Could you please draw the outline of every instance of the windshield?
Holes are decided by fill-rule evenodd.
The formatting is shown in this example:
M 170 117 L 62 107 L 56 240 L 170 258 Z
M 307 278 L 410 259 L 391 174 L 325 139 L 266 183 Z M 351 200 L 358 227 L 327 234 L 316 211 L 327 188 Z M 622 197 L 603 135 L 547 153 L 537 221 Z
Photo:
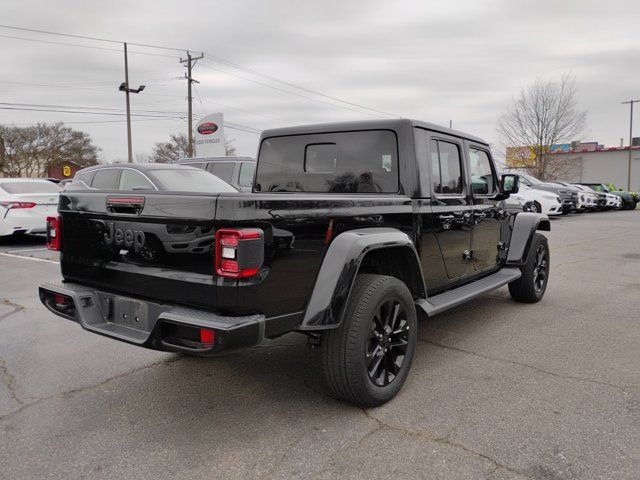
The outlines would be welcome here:
M 598 192 L 607 192 L 608 190 L 601 184 L 588 184 L 589 187 Z
M 530 183 L 533 184 L 541 184 L 544 182 L 542 182 L 536 178 L 528 174 L 524 173 L 520 173 L 519 175 Z
M 13 194 L 47 193 L 57 193 L 61 191 L 61 188 L 57 185 L 51 182 L 45 181 L 47 182 L 8 182 L 0 183 L 0 188 L 1 188 L 8 193 Z
M 211 173 L 195 168 L 168 168 L 166 169 L 157 169 L 147 172 L 152 176 L 161 184 L 163 190 L 189 192 L 212 193 L 225 193 L 237 192 L 236 189 Z

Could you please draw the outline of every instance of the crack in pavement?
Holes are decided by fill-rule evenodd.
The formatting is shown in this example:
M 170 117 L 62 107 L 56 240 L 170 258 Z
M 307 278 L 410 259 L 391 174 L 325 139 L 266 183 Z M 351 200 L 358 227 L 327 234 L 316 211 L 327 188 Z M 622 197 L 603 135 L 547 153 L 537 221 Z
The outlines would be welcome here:
M 12 302 L 7 299 L 2 299 L 1 301 L 0 299 L 0 304 L 6 305 L 11 307 L 14 309 L 11 311 L 0 315 L 0 321 L 7 318 L 12 315 L 22 310 L 24 310 L 27 308 L 25 306 L 17 304 Z
M 74 394 L 91 390 L 105 385 L 113 381 L 136 373 L 146 369 L 155 367 L 160 365 L 174 363 L 184 358 L 177 355 L 166 360 L 159 361 L 133 369 L 129 371 L 110 377 L 99 383 L 76 388 L 46 397 L 37 398 L 36 400 L 28 403 L 17 399 L 21 405 L 21 407 L 13 411 L 3 415 L 0 415 L 0 422 L 26 409 L 42 402 L 63 397 Z M 2 373 L 4 379 L 4 373 L 6 370 L 4 366 L 4 361 L 0 360 L 0 373 Z M 10 377 L 15 380 L 13 376 Z
M 503 362 L 531 369 L 540 373 L 560 378 L 586 382 L 606 386 L 620 390 L 624 392 L 629 389 L 635 388 L 638 386 L 632 385 L 624 386 L 601 381 L 588 378 L 562 374 L 546 370 L 536 366 L 513 360 L 488 355 L 456 347 L 451 346 L 428 340 L 418 338 L 419 342 L 430 344 L 440 348 L 459 352 L 494 361 Z
M 509 472 L 528 478 L 534 478 L 526 473 L 510 467 L 487 455 L 450 439 L 450 433 L 445 437 L 432 437 L 424 432 L 410 429 L 403 426 L 392 424 L 375 416 L 370 412 L 365 409 L 361 409 L 366 417 L 375 421 L 379 427 L 368 433 L 359 440 L 356 445 L 360 445 L 367 437 L 383 428 L 386 428 L 410 435 L 421 437 L 435 443 L 448 446 L 465 451 L 465 452 L 481 458 L 491 463 L 494 468 L 492 473 L 499 469 L 503 469 Z
M 24 405 L 24 400 L 20 399 L 16 392 L 15 385 L 15 378 L 9 371 L 7 367 L 4 359 L 0 358 L 0 376 L 3 384 L 7 387 L 9 394 L 14 401 L 20 405 Z

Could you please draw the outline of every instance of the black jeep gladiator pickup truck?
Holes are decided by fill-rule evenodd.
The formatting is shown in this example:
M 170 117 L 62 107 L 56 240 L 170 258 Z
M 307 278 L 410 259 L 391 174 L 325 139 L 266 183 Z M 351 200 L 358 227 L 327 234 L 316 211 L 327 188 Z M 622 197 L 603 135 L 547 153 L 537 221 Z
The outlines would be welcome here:
M 336 396 L 362 406 L 377 406 L 394 397 L 407 377 L 416 346 L 418 316 L 432 316 L 506 284 L 514 300 L 537 303 L 544 295 L 549 273 L 548 240 L 536 230 L 551 230 L 548 217 L 533 213 L 508 213 L 502 201 L 518 190 L 518 175 L 497 175 L 488 144 L 481 139 L 443 127 L 417 121 L 396 119 L 306 126 L 268 130 L 261 137 L 252 193 L 217 194 L 135 190 L 128 192 L 91 189 L 64 190 L 60 195 L 59 216 L 48 218 L 48 247 L 59 250 L 63 283 L 40 285 L 40 300 L 52 312 L 80 324 L 86 330 L 151 349 L 208 355 L 252 345 L 291 331 L 304 332 L 320 347 L 326 383 Z M 163 249 L 173 234 L 181 242 L 187 235 L 205 248 L 183 252 Z

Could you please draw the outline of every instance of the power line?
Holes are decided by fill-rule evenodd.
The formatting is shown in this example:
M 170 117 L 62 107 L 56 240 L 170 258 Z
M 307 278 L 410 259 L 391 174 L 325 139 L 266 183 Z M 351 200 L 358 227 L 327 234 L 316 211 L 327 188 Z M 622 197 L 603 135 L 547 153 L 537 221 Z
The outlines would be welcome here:
M 122 112 L 104 111 L 75 110 L 35 107 L 9 106 L 1 106 L 6 104 L 0 103 L 0 110 L 21 111 L 49 112 L 54 113 L 86 114 L 91 115 L 116 116 L 126 116 L 126 113 Z M 182 112 L 178 117 L 172 112 L 164 112 L 164 115 L 145 113 L 132 113 L 131 117 L 143 117 L 146 119 L 155 119 L 159 120 L 164 119 L 170 120 L 175 119 L 183 120 L 185 117 Z M 261 134 L 262 130 L 245 125 L 232 122 L 225 122 L 225 128 L 227 128 L 244 131 L 248 133 Z
M 285 93 L 328 105 L 353 111 L 359 113 L 380 118 L 380 115 L 366 112 L 345 106 L 332 103 L 312 97 L 264 83 L 247 77 L 222 70 L 204 63 L 200 63 L 202 67 L 221 72 L 222 73 L 254 83 L 262 86 L 268 88 Z
M 72 109 L 79 110 L 77 109 L 92 110 L 103 110 L 119 112 L 123 112 L 122 108 L 108 107 L 83 106 L 81 105 L 62 105 L 42 104 L 22 103 L 0 102 L 0 105 L 3 105 L 15 107 L 35 107 L 44 108 L 67 109 Z M 157 110 L 136 109 L 135 112 L 140 113 L 163 114 L 185 116 L 184 112 Z
M 58 123 L 63 123 L 64 125 L 85 124 L 95 124 L 118 123 L 122 123 L 127 121 L 125 120 L 98 120 L 94 121 L 85 121 L 57 122 L 15 123 L 8 124 L 8 122 L 0 125 L 7 126 L 32 126 L 37 124 L 41 124 L 50 125 Z M 161 118 L 150 118 L 132 119 L 131 122 L 158 121 L 167 121 L 184 120 L 184 118 L 174 117 L 163 117 Z
M 118 44 L 126 43 L 123 41 L 82 35 L 48 31 L 8 25 L 0 24 L 0 28 L 3 28 L 22 31 L 66 37 L 111 43 Z M 186 51 L 189 49 L 169 47 L 156 45 L 128 42 L 128 44 L 148 48 L 154 48 L 173 51 L 182 52 Z
M 0 106 L 0 110 L 23 111 L 48 112 L 55 113 L 85 114 L 90 115 L 117 116 L 126 116 L 126 113 L 114 112 L 95 112 L 84 110 L 67 110 L 48 108 L 15 107 L 5 106 Z M 154 118 L 178 118 L 174 115 L 165 115 L 143 114 L 132 114 L 132 116 Z
M 270 85 L 259 82 L 238 75 L 234 75 L 220 70 L 224 73 L 242 78 L 257 84 L 283 92 L 327 104 L 334 107 L 345 108 L 355 111 L 362 114 L 364 110 L 385 116 L 399 117 L 398 115 L 379 110 L 322 93 L 315 90 L 286 81 L 270 75 L 264 74 L 255 70 L 227 60 L 209 53 L 202 52 L 208 57 L 217 62 L 242 71 L 253 74 L 308 93 L 325 98 L 336 101 L 362 110 L 357 110 L 306 96 Z M 59 36 L 112 43 L 125 43 L 120 41 L 95 37 L 34 29 L 0 24 L 0 28 L 4 28 L 22 31 Z M 184 49 L 148 44 L 128 42 L 128 44 L 147 48 L 154 48 L 175 51 L 188 51 L 191 49 Z
M 101 47 L 96 46 L 92 45 L 85 45 L 61 42 L 50 41 L 48 40 L 36 39 L 6 35 L 0 34 L 0 38 L 5 38 L 21 40 L 33 42 L 57 45 L 64 46 L 69 46 L 92 49 L 121 53 L 121 50 L 113 48 Z M 162 57 L 172 58 L 176 58 L 178 55 L 171 55 L 155 53 L 135 51 L 131 51 L 128 53 L 133 54 L 144 55 Z
M 78 86 L 67 84 L 53 84 L 26 82 L 20 82 L 0 80 L 0 84 L 9 84 L 29 88 L 38 88 L 43 87 L 59 89 L 76 90 L 83 90 L 109 93 L 113 93 L 113 89 L 88 86 Z M 234 110 L 269 119 L 274 119 L 286 121 L 281 117 L 270 114 L 262 113 L 242 108 L 224 103 L 215 102 L 205 97 L 204 101 L 198 90 L 195 90 L 202 108 L 206 108 L 204 102 L 222 107 L 226 109 Z M 156 97 L 177 98 L 184 98 L 184 95 L 174 94 L 164 94 L 149 92 L 145 92 L 145 97 L 152 96 Z M 156 85 L 152 82 L 146 81 L 145 85 Z
M 395 117 L 400 117 L 398 115 L 375 109 L 356 103 L 347 101 L 328 95 L 322 93 L 309 88 L 298 85 L 267 74 L 265 74 L 210 54 L 206 52 L 202 52 L 207 56 L 219 63 L 221 63 L 246 72 L 301 90 L 322 97 L 343 103 L 380 114 Z

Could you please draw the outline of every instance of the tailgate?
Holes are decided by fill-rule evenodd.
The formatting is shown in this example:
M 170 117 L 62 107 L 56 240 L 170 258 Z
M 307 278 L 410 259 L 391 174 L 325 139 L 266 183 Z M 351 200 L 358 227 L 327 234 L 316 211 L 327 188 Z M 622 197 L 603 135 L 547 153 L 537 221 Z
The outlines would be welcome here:
M 213 308 L 216 303 L 213 255 L 214 241 L 214 219 L 217 195 L 156 193 L 128 194 L 65 191 L 60 194 L 60 212 L 62 219 L 61 269 L 65 279 L 106 290 L 182 304 L 188 304 Z

